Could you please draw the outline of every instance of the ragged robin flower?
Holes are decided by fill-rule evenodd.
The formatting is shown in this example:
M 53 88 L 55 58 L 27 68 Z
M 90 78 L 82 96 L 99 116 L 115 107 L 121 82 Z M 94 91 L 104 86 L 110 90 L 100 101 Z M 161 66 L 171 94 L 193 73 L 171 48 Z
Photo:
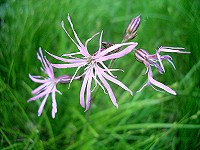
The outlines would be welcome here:
M 112 102 L 117 108 L 118 106 L 115 96 L 110 86 L 106 80 L 108 80 L 118 85 L 127 91 L 132 95 L 132 91 L 127 88 L 123 83 L 116 79 L 116 75 L 115 77 L 111 72 L 111 71 L 120 70 L 118 69 L 110 69 L 105 66 L 104 61 L 110 60 L 122 57 L 129 53 L 136 47 L 137 43 L 133 42 L 126 43 L 120 44 L 116 44 L 112 45 L 107 48 L 102 48 L 102 36 L 103 32 L 101 32 L 99 40 L 99 48 L 92 56 L 88 51 L 87 46 L 88 42 L 92 40 L 98 33 L 89 38 L 83 45 L 73 27 L 73 25 L 69 16 L 68 15 L 68 20 L 69 22 L 77 42 L 74 41 L 67 31 L 64 26 L 64 22 L 62 20 L 62 27 L 68 36 L 77 47 L 79 51 L 80 52 L 69 54 L 64 54 L 63 56 L 69 57 L 67 59 L 65 58 L 56 56 L 47 52 L 50 55 L 58 60 L 60 60 L 66 63 L 67 64 L 52 64 L 53 67 L 58 68 L 77 68 L 71 80 L 71 81 L 75 78 L 77 73 L 80 69 L 80 68 L 84 67 L 84 73 L 81 75 L 85 77 L 84 78 L 81 89 L 80 94 L 80 105 L 88 110 L 90 106 L 91 98 L 91 93 L 96 87 L 98 85 L 103 89 L 104 93 L 108 94 L 109 95 Z M 113 52 L 117 49 L 122 47 L 123 46 L 127 46 L 126 48 L 120 51 L 115 53 L 110 53 Z M 92 82 L 93 80 L 95 83 L 95 87 L 91 90 Z M 80 57 L 73 57 L 76 55 L 80 55 Z M 85 100 L 85 94 L 86 96 L 86 103 Z
M 169 47 L 160 47 L 156 52 L 156 53 L 152 55 L 150 54 L 146 51 L 142 49 L 135 50 L 135 56 L 137 60 L 145 65 L 147 69 L 146 74 L 147 72 L 148 77 L 148 81 L 142 86 L 140 90 L 136 91 L 139 92 L 145 87 L 150 85 L 154 89 L 157 91 L 160 91 L 153 86 L 155 86 L 160 88 L 166 91 L 171 94 L 176 95 L 176 92 L 172 90 L 172 89 L 160 82 L 156 81 L 153 77 L 152 68 L 153 66 L 157 69 L 160 74 L 161 72 L 161 74 L 165 72 L 164 67 L 162 61 L 165 60 L 166 60 L 171 63 L 175 70 L 175 67 L 172 61 L 172 60 L 171 56 L 167 55 L 160 55 L 161 52 L 165 52 L 182 53 L 188 54 L 191 52 L 187 52 L 183 51 L 184 49 L 185 48 Z
M 49 61 L 43 55 L 41 47 L 39 50 L 39 53 L 37 53 L 38 60 L 40 61 L 42 65 L 41 69 L 48 77 L 45 78 L 41 76 L 34 76 L 29 74 L 30 79 L 35 82 L 38 83 L 43 84 L 41 85 L 32 91 L 32 94 L 36 94 L 37 95 L 33 97 L 28 100 L 28 102 L 36 100 L 42 97 L 44 97 L 44 98 L 39 108 L 38 112 L 38 116 L 40 116 L 42 112 L 47 99 L 50 93 L 52 94 L 52 117 L 55 118 L 55 115 L 57 111 L 57 106 L 56 101 L 55 94 L 57 91 L 60 95 L 62 93 L 56 89 L 56 85 L 59 81 L 58 79 L 54 77 L 54 74 L 53 69 Z
M 55 115 L 57 111 L 57 106 L 56 102 L 55 93 L 58 92 L 59 94 L 63 94 L 61 92 L 57 90 L 56 86 L 58 83 L 65 84 L 70 82 L 71 78 L 71 76 L 69 75 L 64 75 L 60 76 L 57 78 L 55 78 L 52 65 L 50 63 L 46 58 L 47 57 L 43 56 L 42 50 L 40 47 L 39 52 L 40 53 L 37 53 L 38 60 L 40 61 L 42 65 L 41 70 L 48 76 L 45 78 L 41 76 L 34 76 L 29 74 L 30 79 L 34 82 L 42 84 L 43 85 L 41 85 L 32 91 L 32 94 L 36 94 L 37 95 L 33 97 L 28 100 L 28 102 L 30 102 L 38 99 L 44 97 L 44 98 L 39 108 L 38 112 L 38 116 L 40 116 L 43 110 L 45 104 L 50 93 L 51 95 L 52 93 L 52 118 L 55 118 Z M 75 80 L 77 80 L 81 77 L 76 77 Z

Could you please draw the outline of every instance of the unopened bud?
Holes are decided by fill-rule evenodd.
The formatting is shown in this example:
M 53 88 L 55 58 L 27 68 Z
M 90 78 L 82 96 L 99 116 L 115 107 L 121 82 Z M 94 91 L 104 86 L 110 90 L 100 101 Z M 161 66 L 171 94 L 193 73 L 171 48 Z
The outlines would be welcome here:
M 132 19 L 127 29 L 127 32 L 130 34 L 132 34 L 136 32 L 140 24 L 140 16 L 136 16 L 138 17 Z
M 144 62 L 147 58 L 148 54 L 149 56 L 148 52 L 142 49 L 137 49 L 139 50 L 135 50 L 135 58 L 140 62 Z
M 135 38 L 137 30 L 140 24 L 140 16 L 136 16 L 138 17 L 132 19 L 125 33 L 125 35 L 123 41 L 125 42 L 129 40 L 133 40 L 131 39 Z

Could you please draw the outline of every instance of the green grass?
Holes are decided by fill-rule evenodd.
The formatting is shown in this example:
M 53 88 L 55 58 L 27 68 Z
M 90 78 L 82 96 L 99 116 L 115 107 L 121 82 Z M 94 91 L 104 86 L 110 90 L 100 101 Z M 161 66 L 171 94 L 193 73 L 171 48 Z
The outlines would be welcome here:
M 0 149 L 81 149 L 85 150 L 96 149 L 149 149 L 153 150 L 162 149 L 168 149 L 195 150 L 200 148 L 200 85 L 200 77 L 199 73 L 200 69 L 199 52 L 200 48 L 199 44 L 200 36 L 200 2 L 197 0 L 190 1 L 186 0 L 170 0 L 162 1 L 158 0 L 136 1 L 130 0 L 118 1 L 111 1 L 103 0 L 97 1 L 83 0 L 79 2 L 74 0 L 63 0 L 59 1 L 53 0 L 42 0 L 38 1 L 34 0 L 9 0 L 0 3 L 0 123 Z M 58 108 L 58 112 L 53 120 L 51 116 L 51 98 L 48 99 L 41 117 L 36 116 L 41 100 L 29 103 L 26 102 L 31 96 L 31 90 L 39 85 L 29 80 L 28 73 L 40 75 L 40 62 L 37 60 L 36 53 L 40 47 L 47 50 L 56 55 L 60 55 L 66 52 L 77 52 L 76 48 L 61 28 L 61 21 L 65 20 L 65 26 L 69 29 L 67 18 L 68 12 L 74 24 L 76 30 L 82 40 L 85 41 L 95 33 L 104 30 L 103 40 L 116 43 L 121 41 L 124 31 L 130 20 L 138 15 L 141 15 L 141 24 L 138 30 L 137 37 L 133 40 L 138 42 L 138 48 L 142 48 L 152 53 L 160 46 L 174 46 L 185 47 L 186 50 L 191 52 L 191 55 L 176 54 L 172 54 L 173 60 L 177 70 L 174 70 L 170 65 L 166 63 L 166 73 L 163 75 L 155 74 L 155 78 L 174 89 L 177 93 L 177 96 L 173 96 L 167 93 L 159 93 L 148 87 L 133 96 L 123 90 L 112 83 L 111 85 L 118 100 L 119 108 L 117 109 L 113 106 L 108 96 L 99 89 L 89 111 L 85 112 L 83 108 L 79 105 L 79 93 L 81 84 L 77 81 L 72 82 L 70 92 L 67 86 L 61 85 L 57 88 L 64 94 L 56 96 Z M 113 68 L 122 68 L 125 72 L 117 72 L 118 79 L 125 83 L 134 93 L 145 83 L 146 77 L 141 75 L 144 73 L 144 66 L 136 61 L 131 54 L 116 61 Z M 56 72 L 56 75 L 67 73 L 73 74 L 73 71 L 63 69 Z M 91 53 L 95 51 L 97 39 L 90 44 Z M 49 60 L 54 61 L 51 57 L 47 56 Z

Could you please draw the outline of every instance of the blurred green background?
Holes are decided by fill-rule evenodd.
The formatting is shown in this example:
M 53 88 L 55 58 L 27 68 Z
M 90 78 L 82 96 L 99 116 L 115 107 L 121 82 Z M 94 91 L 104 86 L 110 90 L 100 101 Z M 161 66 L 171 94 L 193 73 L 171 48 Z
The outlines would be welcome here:
M 70 0 L 39 0 L 1 0 L 0 5 L 0 149 L 81 149 L 85 150 L 100 149 L 153 149 L 171 149 L 192 150 L 200 149 L 200 81 L 200 62 L 199 58 L 200 54 L 200 0 L 148 0 L 144 1 L 134 0 L 118 0 L 114 1 L 104 0 L 84 0 L 80 1 Z M 154 53 L 159 46 L 174 46 L 184 47 L 187 51 L 191 51 L 191 55 L 179 54 L 170 54 L 172 57 L 177 70 L 173 70 L 173 67 L 169 63 L 165 63 L 166 74 L 161 75 L 155 72 L 154 77 L 158 80 L 169 86 L 177 92 L 177 96 L 173 96 L 165 92 L 159 93 L 155 91 L 150 87 L 146 87 L 141 93 L 135 93 L 146 81 L 146 76 L 143 76 L 145 70 L 144 65 L 136 61 L 132 53 L 116 61 L 113 68 L 122 68 L 125 72 L 115 72 L 119 79 L 129 87 L 134 93 L 133 97 L 127 92 L 113 84 L 111 84 L 118 101 L 119 106 L 118 110 L 113 106 L 108 96 L 104 94 L 102 90 L 98 91 L 89 111 L 85 112 L 83 108 L 79 105 L 79 94 L 81 83 L 77 81 L 72 82 L 70 90 L 64 85 L 59 85 L 58 89 L 64 94 L 56 96 L 58 108 L 58 112 L 53 120 L 51 116 L 51 98 L 48 99 L 41 117 L 36 116 L 41 100 L 39 100 L 29 103 L 26 101 L 32 96 L 31 91 L 39 85 L 29 79 L 28 74 L 38 75 L 42 75 L 40 68 L 41 65 L 36 56 L 39 47 L 59 56 L 67 52 L 77 52 L 76 48 L 61 28 L 61 21 L 65 20 L 65 27 L 72 33 L 66 18 L 69 13 L 79 36 L 83 42 L 97 32 L 104 30 L 103 41 L 116 43 L 122 40 L 124 31 L 132 18 L 141 15 L 141 24 L 138 30 L 137 37 L 133 40 L 139 43 L 137 48 L 142 48 L 146 50 L 150 53 Z M 56 71 L 56 75 L 61 75 L 65 73 L 73 74 L 74 70 L 61 69 Z M 90 45 L 90 52 L 93 53 L 98 45 L 98 37 Z M 45 54 L 50 61 L 55 62 L 55 60 Z

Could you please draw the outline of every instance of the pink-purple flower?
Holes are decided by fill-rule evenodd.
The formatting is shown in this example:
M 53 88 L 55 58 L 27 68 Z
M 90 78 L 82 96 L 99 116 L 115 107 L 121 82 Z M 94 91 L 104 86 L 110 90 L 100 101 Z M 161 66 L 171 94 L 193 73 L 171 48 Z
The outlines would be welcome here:
M 84 67 L 84 73 L 81 75 L 85 77 L 84 78 L 81 89 L 80 94 L 80 103 L 82 107 L 86 108 L 86 110 L 88 110 L 90 106 L 91 98 L 91 94 L 98 84 L 101 87 L 105 93 L 108 94 L 113 104 L 117 107 L 118 107 L 115 96 L 110 86 L 107 81 L 107 80 L 114 83 L 118 85 L 127 91 L 132 95 L 132 91 L 126 87 L 123 83 L 116 79 L 116 75 L 115 77 L 112 73 L 112 71 L 118 70 L 120 69 L 109 69 L 104 63 L 105 61 L 114 59 L 122 57 L 129 53 L 133 51 L 133 50 L 137 45 L 137 43 L 133 42 L 119 44 L 115 44 L 107 48 L 102 48 L 102 36 L 103 32 L 100 33 L 99 44 L 99 47 L 97 51 L 92 55 L 88 52 L 87 46 L 88 42 L 92 40 L 95 36 L 99 34 L 99 33 L 97 33 L 90 38 L 83 44 L 80 40 L 73 27 L 73 25 L 69 16 L 68 15 L 68 20 L 69 22 L 75 37 L 76 41 L 72 38 L 64 27 L 64 23 L 62 20 L 62 27 L 68 36 L 77 47 L 79 50 L 79 52 L 70 54 L 67 54 L 61 55 L 69 58 L 58 57 L 48 52 L 47 53 L 58 60 L 65 62 L 67 64 L 52 64 L 53 67 L 58 68 L 77 68 L 72 78 L 70 84 L 75 77 L 76 77 L 77 73 L 80 69 L 80 68 Z M 128 46 L 122 50 L 118 52 L 115 52 L 116 49 L 122 48 L 122 46 Z M 92 90 L 92 81 L 96 82 L 95 83 L 95 88 L 94 86 Z M 80 57 L 75 57 L 75 55 L 80 55 Z M 116 53 L 111 53 L 114 52 Z M 85 99 L 86 96 L 86 101 Z
M 172 61 L 172 60 L 171 56 L 167 55 L 160 55 L 161 52 L 165 52 L 182 53 L 188 54 L 191 52 L 187 52 L 183 51 L 184 49 L 185 48 L 171 47 L 160 47 L 156 52 L 156 53 L 152 55 L 150 54 L 146 51 L 142 49 L 135 50 L 135 56 L 138 61 L 143 63 L 146 67 L 147 69 L 148 81 L 142 86 L 140 90 L 136 91 L 139 92 L 145 87 L 150 85 L 151 87 L 157 91 L 161 91 L 157 89 L 154 86 L 158 87 L 166 91 L 171 94 L 176 95 L 176 92 L 174 91 L 170 88 L 162 83 L 157 81 L 153 78 L 152 67 L 154 67 L 159 71 L 157 72 L 161 73 L 161 74 L 165 72 L 165 70 L 162 61 L 165 60 L 166 60 L 171 63 L 175 70 L 175 67 Z
M 56 89 L 56 85 L 59 81 L 60 79 L 55 78 L 52 66 L 48 60 L 43 55 L 41 47 L 39 50 L 39 53 L 37 53 L 38 60 L 40 61 L 42 65 L 41 70 L 48 76 L 46 77 L 38 76 L 34 76 L 29 74 L 30 79 L 34 82 L 41 84 L 41 85 L 32 91 L 32 94 L 36 94 L 37 95 L 33 97 L 28 100 L 28 102 L 36 100 L 40 98 L 44 97 L 38 111 L 38 116 L 40 116 L 43 110 L 45 104 L 50 93 L 51 95 L 52 93 L 52 117 L 55 118 L 55 115 L 57 111 L 57 106 L 56 101 L 55 94 L 57 91 L 60 95 L 62 93 Z

